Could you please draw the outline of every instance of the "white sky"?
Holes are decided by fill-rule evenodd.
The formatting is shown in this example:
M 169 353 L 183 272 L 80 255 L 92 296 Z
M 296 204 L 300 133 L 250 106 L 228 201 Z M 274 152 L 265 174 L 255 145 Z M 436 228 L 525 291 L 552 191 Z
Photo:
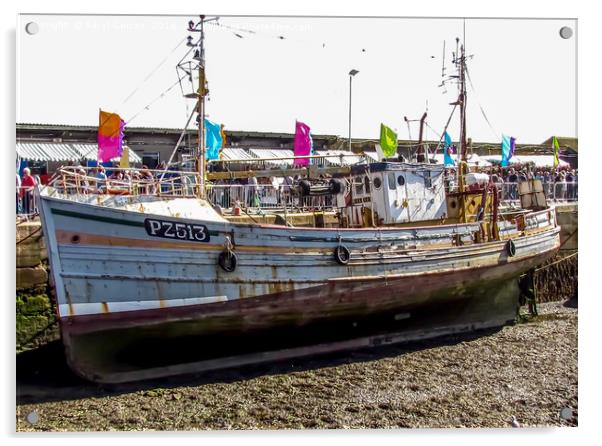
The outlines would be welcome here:
M 452 74 L 451 50 L 455 48 L 455 37 L 462 37 L 462 19 L 402 19 L 268 18 L 221 17 L 219 24 L 254 30 L 256 35 L 236 31 L 245 38 L 237 38 L 230 29 L 207 25 L 206 49 L 210 99 L 207 105 L 208 117 L 232 130 L 294 132 L 295 118 L 307 123 L 315 134 L 348 135 L 349 69 L 360 70 L 353 80 L 352 137 L 357 138 L 378 138 L 381 121 L 398 131 L 400 139 L 409 137 L 403 116 L 417 120 L 428 105 L 428 124 L 441 133 L 457 94 L 456 86 L 449 84 L 445 95 L 440 87 L 443 40 L 447 41 L 446 73 Z M 21 15 L 17 27 L 17 122 L 97 125 L 99 108 L 120 113 L 127 121 L 177 80 L 175 65 L 187 49 L 183 43 L 147 82 L 143 81 L 187 35 L 185 17 Z M 468 63 L 476 94 L 469 86 L 468 133 L 475 141 L 499 141 L 501 132 L 517 137 L 517 143 L 541 143 L 551 135 L 576 136 L 576 35 L 566 41 L 559 36 L 559 28 L 569 25 L 576 32 L 576 21 L 565 20 L 470 19 L 466 21 L 467 53 L 475 56 Z M 183 127 L 187 118 L 186 101 L 177 86 L 132 121 L 131 126 Z M 25 24 L 34 20 L 41 29 L 33 37 L 24 32 Z M 458 139 L 457 118 L 448 129 L 454 140 Z M 477 105 L 481 104 L 495 130 L 490 129 Z M 411 129 L 413 139 L 419 134 L 416 122 Z M 126 97 L 139 86 L 135 94 L 124 104 Z M 427 138 L 437 138 L 430 129 Z

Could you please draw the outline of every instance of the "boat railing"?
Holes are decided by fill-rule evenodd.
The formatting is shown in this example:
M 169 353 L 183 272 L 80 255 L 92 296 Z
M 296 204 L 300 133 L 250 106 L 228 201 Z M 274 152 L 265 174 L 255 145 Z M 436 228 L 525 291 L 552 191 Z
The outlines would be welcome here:
M 67 194 L 99 194 L 122 195 L 146 195 L 192 197 L 198 196 L 200 185 L 200 178 L 198 174 L 193 172 L 147 169 L 106 168 L 102 173 L 95 167 L 68 166 L 62 167 L 54 174 L 49 183 L 57 192 Z
M 291 212 L 313 210 L 328 210 L 336 207 L 335 199 L 332 195 L 310 196 L 301 196 L 293 186 L 284 184 L 280 185 L 269 185 L 263 184 L 253 185 L 231 184 L 213 184 L 207 186 L 207 197 L 210 202 L 225 209 L 231 209 L 236 207 L 272 210 L 286 210 Z
M 106 168 L 104 175 L 99 175 L 97 168 L 69 167 L 60 168 L 48 184 L 61 194 L 99 194 L 122 195 L 152 195 L 166 197 L 198 197 L 201 187 L 199 175 L 194 172 L 141 169 Z M 256 209 L 298 211 L 333 209 L 336 205 L 335 198 L 329 195 L 311 196 L 301 196 L 293 186 L 285 184 L 214 184 L 205 182 L 205 194 L 208 201 L 225 209 L 231 209 L 235 207 Z

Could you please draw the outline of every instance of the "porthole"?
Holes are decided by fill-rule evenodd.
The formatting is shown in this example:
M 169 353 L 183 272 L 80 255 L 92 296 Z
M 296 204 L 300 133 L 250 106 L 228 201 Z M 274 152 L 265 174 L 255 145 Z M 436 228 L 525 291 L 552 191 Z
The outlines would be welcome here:
M 455 209 L 457 205 L 455 200 L 452 200 L 450 203 L 450 207 L 453 209 Z
M 380 178 L 379 177 L 375 177 L 373 180 L 373 183 L 374 187 L 376 190 L 380 190 L 381 186 L 382 186 L 382 182 Z
M 405 183 L 405 179 L 403 175 L 399 175 L 397 178 L 397 184 L 401 186 L 403 186 Z

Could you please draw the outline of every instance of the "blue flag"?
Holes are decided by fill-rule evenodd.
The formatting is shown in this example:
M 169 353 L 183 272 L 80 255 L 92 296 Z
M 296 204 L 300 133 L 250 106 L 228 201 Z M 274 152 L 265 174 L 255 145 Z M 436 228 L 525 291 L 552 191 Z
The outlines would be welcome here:
M 451 156 L 452 140 L 449 134 L 445 130 L 444 135 L 444 165 L 447 166 L 452 166 L 456 164 Z
M 205 118 L 204 122 L 205 124 L 205 148 L 206 160 L 214 160 L 219 159 L 219 152 L 222 147 L 223 141 L 221 133 L 221 128 L 220 124 L 214 123 Z
M 502 135 L 502 157 L 501 166 L 506 168 L 509 164 L 509 161 L 512 157 L 514 153 L 515 148 L 515 144 L 516 138 Z

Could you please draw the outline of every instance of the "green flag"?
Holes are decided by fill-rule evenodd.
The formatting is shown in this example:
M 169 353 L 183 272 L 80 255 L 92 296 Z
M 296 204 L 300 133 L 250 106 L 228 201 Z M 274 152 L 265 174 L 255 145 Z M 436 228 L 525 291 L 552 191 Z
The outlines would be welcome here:
M 381 123 L 380 132 L 380 145 L 383 152 L 386 157 L 391 157 L 395 155 L 397 151 L 397 143 L 398 145 L 397 134 L 393 130 Z
M 556 167 L 559 165 L 559 157 L 558 159 L 559 152 L 559 145 L 556 136 L 554 136 L 553 139 L 554 157 L 553 166 Z

